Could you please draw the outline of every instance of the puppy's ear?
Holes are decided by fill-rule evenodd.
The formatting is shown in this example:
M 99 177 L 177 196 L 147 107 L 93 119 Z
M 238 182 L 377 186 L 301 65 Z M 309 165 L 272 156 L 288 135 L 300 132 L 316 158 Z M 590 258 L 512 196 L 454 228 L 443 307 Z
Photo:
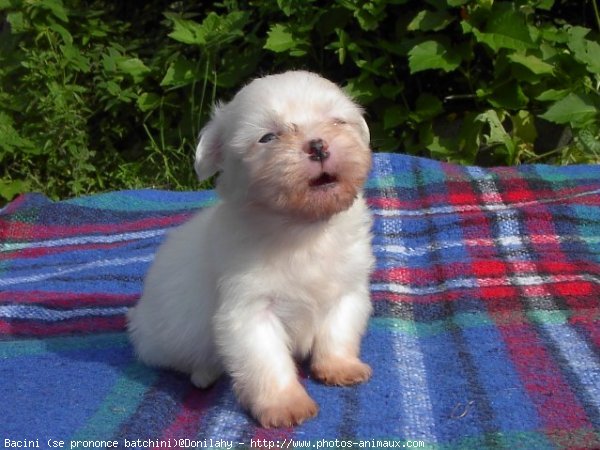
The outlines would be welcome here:
M 215 105 L 212 114 L 211 119 L 200 132 L 200 139 L 196 149 L 194 166 L 197 176 L 200 181 L 205 180 L 220 170 L 223 156 L 222 153 L 222 129 L 220 117 L 222 114 L 222 105 Z

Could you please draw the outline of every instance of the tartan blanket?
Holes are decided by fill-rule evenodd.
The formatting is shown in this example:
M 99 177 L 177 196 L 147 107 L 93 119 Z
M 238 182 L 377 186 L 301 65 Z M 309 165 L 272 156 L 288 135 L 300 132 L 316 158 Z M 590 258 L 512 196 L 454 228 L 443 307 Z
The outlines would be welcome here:
M 9 448 L 352 448 L 524 448 L 600 448 L 600 166 L 553 167 L 541 165 L 489 169 L 458 166 L 395 154 L 376 154 L 365 194 L 374 215 L 374 250 L 377 262 L 371 285 L 374 313 L 362 345 L 362 358 L 373 367 L 373 378 L 363 386 L 341 388 L 326 387 L 301 373 L 309 394 L 320 404 L 319 417 L 293 429 L 263 430 L 238 406 L 226 375 L 207 391 L 194 388 L 185 375 L 146 367 L 136 361 L 124 330 L 126 310 L 139 298 L 145 272 L 166 232 L 187 219 L 195 210 L 216 202 L 215 192 L 123 191 L 53 202 L 38 193 L 21 196 L 0 211 L 0 398 L 1 402 L 0 445 Z

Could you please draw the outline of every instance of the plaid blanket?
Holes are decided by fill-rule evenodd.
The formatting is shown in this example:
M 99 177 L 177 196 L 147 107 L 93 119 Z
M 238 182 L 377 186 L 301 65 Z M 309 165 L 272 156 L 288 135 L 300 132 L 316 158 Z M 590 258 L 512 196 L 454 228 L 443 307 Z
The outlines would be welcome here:
M 600 448 L 600 166 L 557 167 L 533 166 L 488 169 L 450 165 L 401 155 L 377 154 L 365 193 L 375 218 L 373 244 L 378 263 L 370 284 L 375 311 L 363 342 L 362 356 L 375 370 L 369 383 L 349 388 L 325 387 L 302 373 L 304 385 L 321 407 L 319 417 L 293 429 L 263 430 L 239 408 L 226 376 L 206 391 L 193 388 L 186 375 L 149 368 L 136 361 L 124 330 L 124 314 L 140 295 L 143 277 L 166 231 L 187 219 L 194 211 L 217 201 L 214 192 L 121 191 L 53 203 L 38 193 L 19 197 L 0 212 L 0 398 L 1 402 L 0 447 L 43 448 L 299 448 L 404 447 L 421 448 Z

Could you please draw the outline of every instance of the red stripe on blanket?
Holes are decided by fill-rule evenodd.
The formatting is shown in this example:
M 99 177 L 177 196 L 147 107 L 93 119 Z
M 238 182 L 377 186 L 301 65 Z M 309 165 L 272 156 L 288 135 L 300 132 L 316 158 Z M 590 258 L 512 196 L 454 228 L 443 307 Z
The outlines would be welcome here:
M 205 390 L 199 389 L 192 386 L 186 396 L 177 415 L 170 425 L 164 432 L 161 438 L 162 441 L 185 439 L 196 435 L 199 429 L 199 423 L 202 417 L 206 414 L 214 400 L 217 390 L 215 386 Z M 160 447 L 155 447 L 156 450 L 162 449 Z M 176 446 L 175 448 L 184 448 Z
M 366 198 L 368 205 L 374 208 L 389 209 L 414 210 L 422 210 L 425 205 L 434 205 L 438 208 L 449 204 L 456 208 L 473 206 L 473 211 L 484 210 L 490 206 L 481 203 L 481 197 L 474 200 L 468 193 L 458 194 L 454 193 L 449 196 L 446 194 L 436 194 L 430 195 L 425 198 L 421 197 L 413 201 L 399 198 L 373 197 Z M 600 196 L 595 192 L 587 194 L 591 189 L 584 185 L 571 188 L 556 190 L 536 190 L 533 197 L 526 196 L 524 191 L 509 195 L 506 191 L 499 194 L 503 204 L 508 205 L 517 205 L 523 203 L 535 202 L 536 204 L 532 207 L 538 207 L 537 203 L 554 202 L 563 201 L 567 198 L 571 198 L 571 204 L 594 205 L 600 205 Z
M 28 291 L 24 292 L 16 291 L 7 291 L 5 292 L 0 292 L 0 303 L 31 304 L 39 304 L 47 307 L 66 308 L 94 306 L 129 306 L 134 304 L 139 297 L 138 294 L 130 294 L 92 293 L 46 292 L 48 291 Z
M 0 319 L 0 336 L 39 337 L 84 333 L 88 334 L 93 333 L 100 333 L 114 331 L 123 331 L 126 326 L 126 320 L 125 316 L 115 316 L 111 317 L 89 317 L 71 320 L 67 320 L 53 323 L 23 320 L 8 321 L 4 319 Z
M 502 325 L 498 327 L 514 364 L 527 391 L 533 403 L 536 407 L 544 427 L 555 441 L 563 440 L 561 430 L 585 429 L 590 428 L 590 434 L 593 434 L 592 425 L 589 421 L 584 410 L 571 390 L 569 385 L 557 368 L 557 364 L 547 352 L 534 330 L 527 324 L 506 326 Z M 566 442 L 556 442 L 562 446 Z
M 188 212 L 161 217 L 153 217 L 129 222 L 101 224 L 81 224 L 73 226 L 65 225 L 49 225 L 31 224 L 23 222 L 14 222 L 0 219 L 0 239 L 9 241 L 20 240 L 26 241 L 31 240 L 40 240 L 54 238 L 79 236 L 89 234 L 115 234 L 120 232 L 137 231 L 173 226 L 183 222 L 193 213 Z
M 456 289 L 458 290 L 446 291 L 434 294 L 414 295 L 416 294 L 402 294 L 385 291 L 378 291 L 372 292 L 371 297 L 372 301 L 386 301 L 394 303 L 403 303 L 403 302 L 415 304 L 424 304 L 444 302 L 450 302 L 464 298 L 464 294 L 463 290 Z

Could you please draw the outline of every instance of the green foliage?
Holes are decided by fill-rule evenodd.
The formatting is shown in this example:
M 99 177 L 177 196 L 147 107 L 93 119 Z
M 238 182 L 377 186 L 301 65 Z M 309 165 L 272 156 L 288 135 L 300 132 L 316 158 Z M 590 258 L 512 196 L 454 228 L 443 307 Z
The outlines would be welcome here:
M 337 0 L 324 10 L 312 2 L 290 3 L 284 18 L 271 25 L 265 48 L 293 60 L 345 81 L 346 88 L 368 108 L 375 150 L 401 151 L 467 164 L 514 164 L 539 161 L 555 163 L 600 162 L 597 145 L 585 144 L 600 140 L 597 124 L 600 118 L 600 47 L 597 29 L 600 25 L 595 1 L 579 2 L 544 0 L 498 1 L 490 0 L 393 0 L 363 1 Z M 544 132 L 548 127 L 568 132 L 574 137 L 566 142 L 549 142 Z M 337 56 L 336 64 L 331 63 L 331 52 Z M 565 11 L 571 11 L 570 20 L 565 19 Z
M 375 150 L 400 151 L 468 164 L 514 164 L 537 161 L 555 163 L 600 162 L 600 44 L 598 38 L 600 22 L 596 0 L 577 1 L 565 0 L 335 0 L 328 2 L 281 0 L 267 2 L 226 0 L 219 3 L 153 1 L 124 3 L 89 0 L 0 0 L 0 202 L 26 190 L 40 190 L 55 198 L 107 190 L 148 186 L 175 189 L 193 189 L 195 184 L 191 162 L 196 138 L 216 98 L 229 98 L 249 77 L 297 67 L 317 71 L 343 85 L 367 110 Z

